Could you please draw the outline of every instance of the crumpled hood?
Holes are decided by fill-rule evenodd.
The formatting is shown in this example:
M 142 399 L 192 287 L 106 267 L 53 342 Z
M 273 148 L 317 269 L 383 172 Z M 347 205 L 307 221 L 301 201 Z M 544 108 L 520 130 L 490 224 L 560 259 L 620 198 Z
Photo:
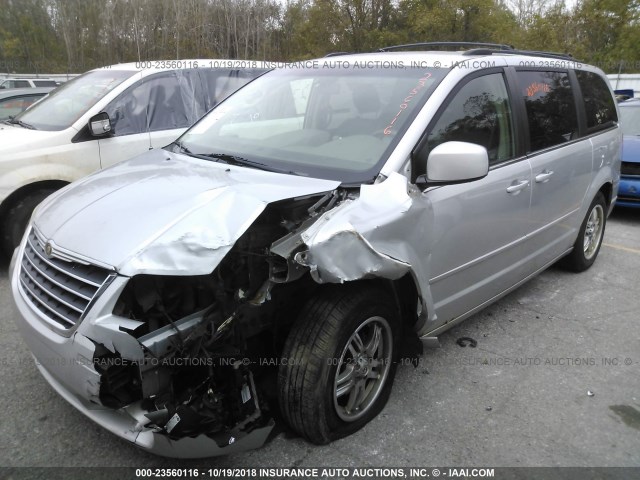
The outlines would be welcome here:
M 627 162 L 633 162 L 637 163 L 640 162 L 640 136 L 625 135 L 623 138 L 622 157 L 622 161 Z
M 161 150 L 154 150 L 88 177 L 67 187 L 51 197 L 39 207 L 34 218 L 34 224 L 43 236 L 52 242 L 54 249 L 116 268 L 122 275 L 145 274 L 195 275 L 210 273 L 270 202 L 324 192 L 336 189 L 340 182 L 274 173 L 202 160 Z
M 63 133 L 66 131 L 47 131 L 33 130 L 14 125 L 0 124 L 0 146 L 1 150 L 0 161 L 9 155 L 15 153 L 24 153 L 26 149 L 33 151 L 39 148 L 51 147 L 51 139 L 57 137 L 65 137 L 64 142 L 68 141 L 68 133 Z

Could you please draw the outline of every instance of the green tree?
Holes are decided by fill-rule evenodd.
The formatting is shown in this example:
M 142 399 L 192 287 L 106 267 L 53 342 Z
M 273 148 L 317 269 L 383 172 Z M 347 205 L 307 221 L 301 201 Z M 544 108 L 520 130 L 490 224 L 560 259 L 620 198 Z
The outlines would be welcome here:
M 573 53 L 575 56 L 580 55 L 576 51 L 577 43 L 576 34 L 577 26 L 574 19 L 574 14 L 566 8 L 564 1 L 559 1 L 549 6 L 543 11 L 536 13 L 529 17 L 527 25 L 520 30 L 517 41 L 518 46 L 523 49 L 547 51 L 562 53 Z
M 575 12 L 574 21 L 576 25 L 575 34 L 575 52 L 582 58 L 592 63 L 596 63 L 608 71 L 615 71 L 620 61 L 634 64 L 639 60 L 640 46 L 640 38 L 638 20 L 639 22 L 640 6 L 638 0 L 584 0 L 578 4 Z
M 408 9 L 408 25 L 413 37 L 422 41 L 452 41 L 502 43 L 511 43 L 514 31 L 518 29 L 516 18 L 503 2 L 496 0 L 411 0 L 401 5 Z

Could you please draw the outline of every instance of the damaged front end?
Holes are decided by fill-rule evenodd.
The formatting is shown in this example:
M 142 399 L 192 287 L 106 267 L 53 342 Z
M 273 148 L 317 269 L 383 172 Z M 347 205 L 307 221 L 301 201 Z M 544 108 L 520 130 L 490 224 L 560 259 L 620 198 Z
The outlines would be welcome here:
M 108 318 L 100 318 L 91 325 L 83 324 L 80 330 L 95 346 L 92 365 L 99 376 L 97 394 L 93 400 L 110 409 L 127 413 L 137 421 L 132 428 L 142 438 L 152 433 L 156 438 L 154 452 L 159 444 L 166 445 L 161 454 L 172 456 L 207 456 L 230 453 L 257 447 L 264 443 L 274 424 L 269 408 L 275 401 L 275 377 L 279 354 L 287 331 L 303 301 L 317 285 L 307 273 L 308 268 L 274 254 L 270 249 L 273 244 L 343 200 L 347 195 L 345 190 L 269 204 L 256 220 L 238 240 L 211 274 L 191 276 L 136 275 L 126 280 Z M 180 448 L 184 440 L 200 442 L 197 450 Z
M 199 215 L 212 215 L 211 199 L 228 199 L 237 194 L 227 190 L 211 193 L 184 225 L 175 222 L 136 254 L 123 254 L 118 268 L 96 267 L 92 251 L 81 256 L 60 248 L 51 240 L 53 256 L 46 258 L 45 237 L 34 224 L 28 241 L 24 240 L 12 277 L 14 298 L 25 321 L 17 323 L 49 383 L 75 407 L 108 430 L 155 454 L 172 457 L 193 458 L 229 454 L 261 446 L 275 425 L 271 412 L 277 403 L 276 382 L 280 357 L 288 332 L 307 299 L 323 284 L 369 279 L 397 280 L 421 273 L 412 266 L 420 252 L 397 249 L 397 230 L 413 236 L 425 236 L 404 177 L 394 174 L 382 183 L 351 189 L 337 186 L 328 191 L 262 202 L 245 198 L 246 217 L 232 219 L 237 229 L 221 242 Z M 55 304 L 68 293 L 49 285 L 39 269 L 68 267 L 67 262 L 76 263 L 69 272 L 101 270 L 110 279 L 89 302 L 72 327 L 53 327 L 48 310 L 35 304 L 47 296 Z M 177 265 L 163 263 L 162 258 L 171 258 L 174 246 L 180 261 Z M 27 253 L 30 243 L 41 243 L 38 252 Z M 180 239 L 189 235 L 188 253 Z M 198 234 L 207 239 L 198 250 Z M 213 226 L 225 220 L 218 215 Z M 34 295 L 24 293 L 27 285 Z

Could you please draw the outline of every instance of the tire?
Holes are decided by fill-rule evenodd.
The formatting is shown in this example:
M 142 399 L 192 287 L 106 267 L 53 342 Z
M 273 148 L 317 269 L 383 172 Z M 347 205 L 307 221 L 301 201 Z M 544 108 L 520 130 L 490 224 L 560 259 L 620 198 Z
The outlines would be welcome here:
M 36 206 L 55 191 L 55 189 L 43 189 L 34 191 L 19 199 L 9 208 L 5 217 L 0 240 L 3 255 L 7 258 L 11 257 L 15 248 L 19 245 L 31 216 Z
M 607 217 L 606 213 L 607 209 L 607 205 L 604 197 L 602 193 L 598 192 L 591 204 L 584 219 L 579 231 L 578 236 L 574 244 L 572 252 L 562 260 L 561 265 L 567 269 L 576 272 L 581 272 L 586 270 L 592 266 L 597 257 L 603 240 Z
M 278 374 L 278 396 L 282 415 L 293 430 L 313 443 L 325 444 L 359 430 L 382 410 L 389 397 L 397 364 L 401 326 L 399 314 L 392 299 L 382 290 L 354 285 L 344 285 L 324 289 L 304 306 L 286 341 Z

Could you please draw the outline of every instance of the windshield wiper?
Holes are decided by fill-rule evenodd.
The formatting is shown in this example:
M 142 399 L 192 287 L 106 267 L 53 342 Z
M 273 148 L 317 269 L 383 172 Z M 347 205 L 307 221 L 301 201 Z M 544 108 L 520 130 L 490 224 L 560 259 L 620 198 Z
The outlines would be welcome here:
M 231 154 L 219 153 L 209 153 L 211 154 L 199 155 L 199 156 L 223 161 L 225 163 L 235 165 L 246 165 L 260 169 L 267 170 L 271 168 L 265 164 L 247 159 L 243 157 Z
M 198 154 L 192 152 L 179 141 L 175 141 L 174 144 L 179 147 L 180 151 L 194 157 L 209 160 L 213 159 L 230 165 L 241 166 L 245 166 L 266 171 L 302 176 L 306 175 L 299 172 L 291 171 L 292 170 L 279 169 L 263 163 L 247 159 L 243 157 L 231 154 L 221 153 Z
M 188 154 L 192 154 L 192 152 L 179 141 L 174 141 L 173 144 L 177 146 L 180 150 L 182 152 Z
M 10 116 L 8 122 L 6 123 L 13 124 L 17 124 L 24 128 L 33 130 L 37 130 L 34 126 L 20 120 L 16 120 L 13 116 Z
M 220 160 L 230 165 L 245 166 L 271 172 L 281 173 L 302 176 L 304 176 L 304 174 L 290 170 L 276 168 L 266 164 L 235 155 L 222 153 L 210 153 L 212 154 L 200 155 L 196 155 L 198 156 Z

